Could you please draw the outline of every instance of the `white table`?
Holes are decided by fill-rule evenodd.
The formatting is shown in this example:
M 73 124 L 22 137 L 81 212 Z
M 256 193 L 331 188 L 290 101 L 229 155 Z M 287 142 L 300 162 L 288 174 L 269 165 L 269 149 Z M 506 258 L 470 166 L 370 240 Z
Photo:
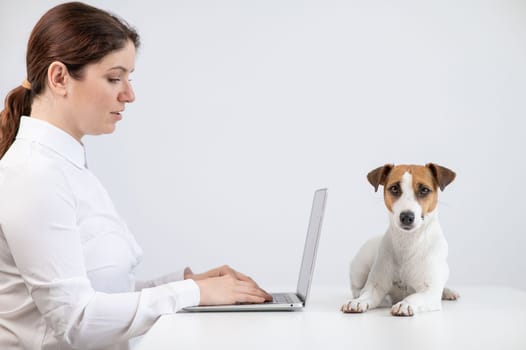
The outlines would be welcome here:
M 371 310 L 363 314 L 344 314 L 339 311 L 340 305 L 349 297 L 349 292 L 343 288 L 316 288 L 312 290 L 310 302 L 303 311 L 293 312 L 199 313 L 180 313 L 161 317 L 141 341 L 136 350 L 191 349 L 263 349 L 267 350 L 288 349 L 446 349 L 526 349 L 526 292 L 506 287 L 467 287 L 455 289 L 462 295 L 458 301 L 443 301 L 443 311 L 417 314 L 413 317 L 392 317 L 388 308 Z

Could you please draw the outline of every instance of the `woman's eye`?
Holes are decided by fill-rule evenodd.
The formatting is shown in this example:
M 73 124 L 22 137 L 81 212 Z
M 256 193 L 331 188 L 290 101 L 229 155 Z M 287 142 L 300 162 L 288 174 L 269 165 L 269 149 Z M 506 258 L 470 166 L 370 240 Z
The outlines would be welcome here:
M 111 83 L 116 83 L 120 81 L 120 78 L 108 78 L 108 81 Z

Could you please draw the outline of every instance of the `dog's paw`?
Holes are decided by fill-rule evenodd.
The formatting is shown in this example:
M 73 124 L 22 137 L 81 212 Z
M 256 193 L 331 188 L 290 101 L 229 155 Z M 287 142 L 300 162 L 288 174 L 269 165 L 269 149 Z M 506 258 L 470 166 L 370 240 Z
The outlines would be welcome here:
M 354 300 L 350 300 L 346 303 L 341 306 L 340 310 L 345 313 L 361 313 L 366 312 L 369 308 L 369 304 L 366 302 L 362 301 L 358 301 L 358 299 L 352 299 Z
M 442 300 L 456 300 L 460 298 L 460 294 L 446 287 L 443 290 L 442 296 Z
M 413 308 L 407 303 L 403 301 L 400 302 L 392 306 L 391 310 L 391 314 L 394 316 L 413 316 L 414 314 Z

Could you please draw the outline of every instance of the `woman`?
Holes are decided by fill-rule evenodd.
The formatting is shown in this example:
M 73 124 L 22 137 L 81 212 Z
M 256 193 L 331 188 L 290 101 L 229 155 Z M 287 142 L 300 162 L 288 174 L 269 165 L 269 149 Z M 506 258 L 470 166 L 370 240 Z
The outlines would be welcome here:
M 272 298 L 249 278 L 225 266 L 200 274 L 193 274 L 189 268 L 152 281 L 135 282 L 133 270 L 140 260 L 141 250 L 116 211 L 104 188 L 87 168 L 82 136 L 112 133 L 126 105 L 136 99 L 128 77 L 134 69 L 135 54 L 139 44 L 139 35 L 125 23 L 111 14 L 81 3 L 68 3 L 52 8 L 41 18 L 32 31 L 27 47 L 27 79 L 7 96 L 4 110 L 0 116 L 0 349 L 128 348 L 127 340 L 148 330 L 160 315 L 173 313 L 186 306 L 249 302 L 260 303 Z

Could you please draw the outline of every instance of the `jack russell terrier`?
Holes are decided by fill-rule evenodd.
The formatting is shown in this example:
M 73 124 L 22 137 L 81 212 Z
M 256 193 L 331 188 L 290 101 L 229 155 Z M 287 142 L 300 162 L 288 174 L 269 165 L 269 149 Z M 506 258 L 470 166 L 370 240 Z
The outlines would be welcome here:
M 347 313 L 361 313 L 385 303 L 392 305 L 391 314 L 395 316 L 412 316 L 417 312 L 441 310 L 441 300 L 455 300 L 459 297 L 457 293 L 445 287 L 449 274 L 449 268 L 447 263 L 448 247 L 437 217 L 437 209 L 438 187 L 441 191 L 455 179 L 456 174 L 451 170 L 433 163 L 424 166 L 387 164 L 372 171 L 366 176 L 377 192 L 379 185 L 383 185 L 384 198 L 385 204 L 390 213 L 389 227 L 383 236 L 374 238 L 365 243 L 351 263 L 350 276 L 353 299 L 342 305 L 341 311 Z

